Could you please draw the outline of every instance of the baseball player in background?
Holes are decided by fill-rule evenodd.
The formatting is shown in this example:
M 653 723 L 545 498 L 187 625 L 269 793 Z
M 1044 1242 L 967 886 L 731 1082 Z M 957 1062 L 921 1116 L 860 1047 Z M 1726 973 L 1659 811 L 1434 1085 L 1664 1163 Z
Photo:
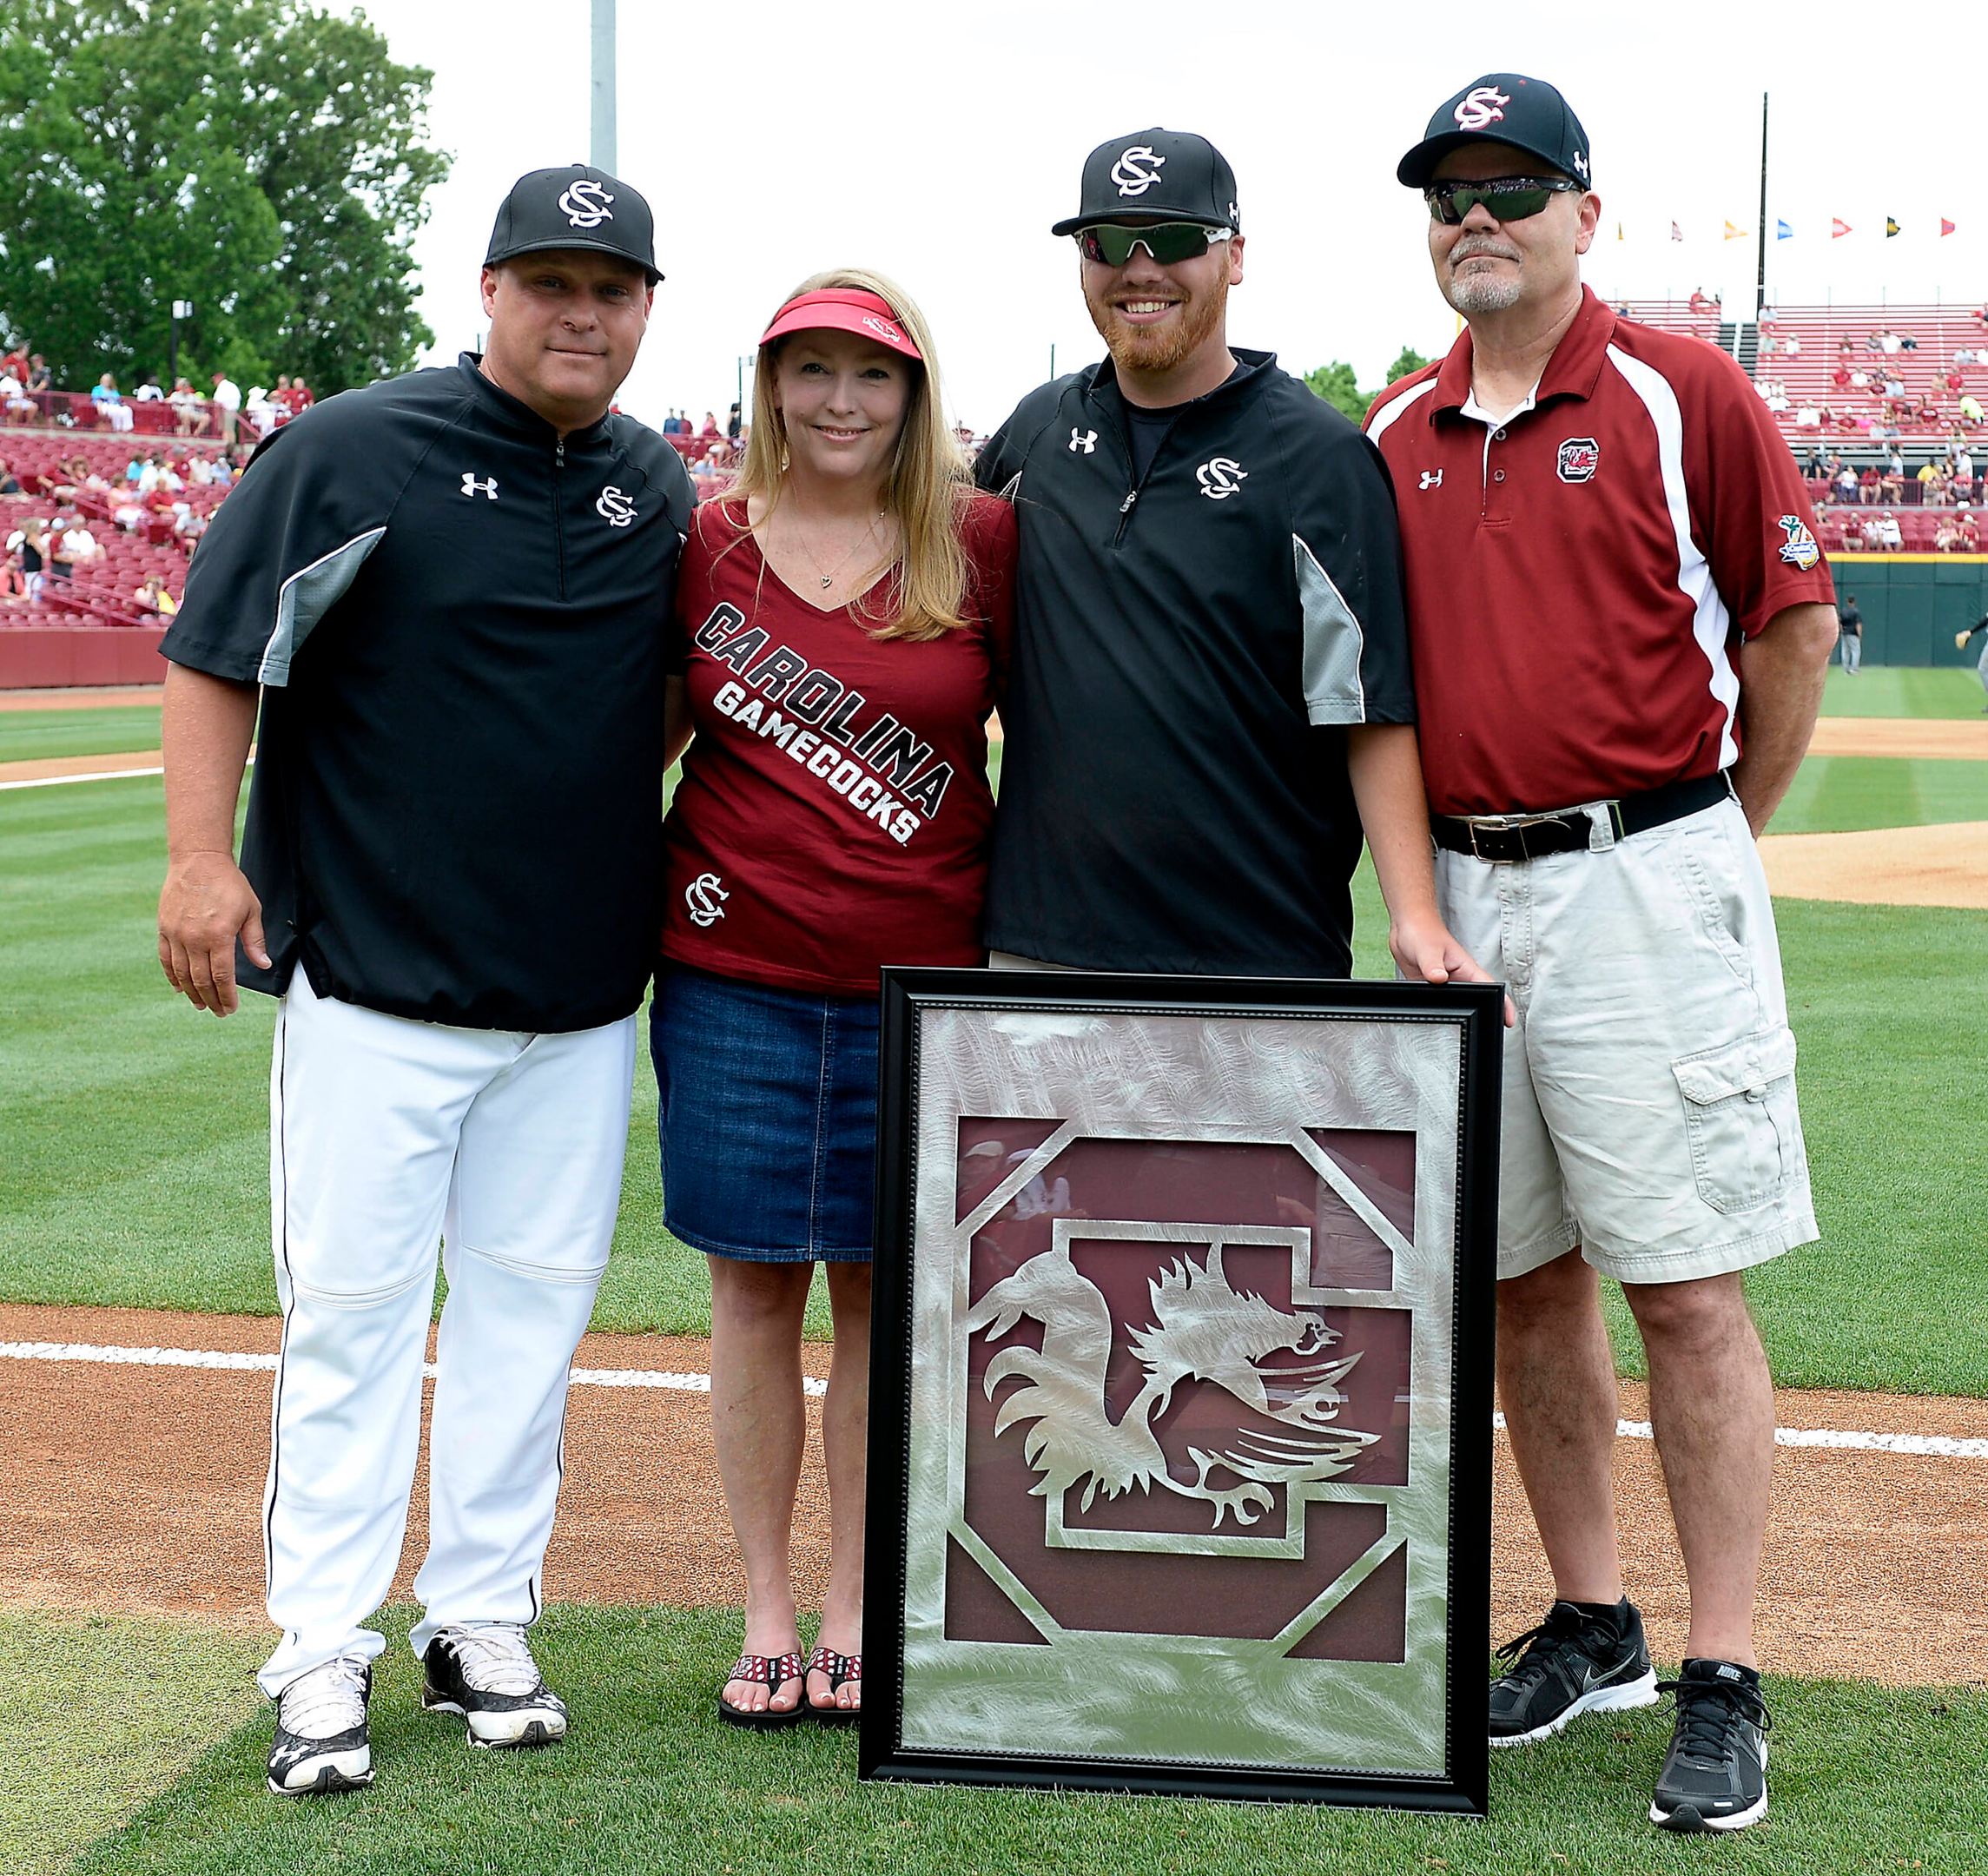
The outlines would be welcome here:
M 692 491 L 676 452 L 609 405 L 637 355 L 657 274 L 648 204 L 616 177 L 578 166 L 526 175 L 500 208 L 481 280 L 487 352 L 323 401 L 268 439 L 204 538 L 163 652 L 170 662 L 163 713 L 169 865 L 159 910 L 159 957 L 174 988 L 218 1016 L 236 1008 L 238 982 L 279 998 L 271 1086 L 273 1228 L 282 1330 L 265 1516 L 268 1611 L 283 1635 L 258 1678 L 279 1707 L 267 1787 L 280 1795 L 349 1790 L 373 1780 L 367 1705 L 383 1636 L 362 1625 L 386 1595 L 400 1553 L 416 1458 L 438 1239 L 448 1279 L 433 1411 L 429 1549 L 415 1583 L 426 1708 L 462 1716 L 477 1746 L 536 1746 L 564 1736 L 567 1710 L 543 1681 L 528 1642 L 558 1488 L 568 1371 L 610 1252 L 629 1113 L 636 1027 L 658 928 L 664 637 Z M 261 723 L 241 866 L 233 858 L 233 815 L 261 700 Z
M 1985 615 L 1974 626 L 1956 632 L 1955 638 L 1957 649 L 1965 651 L 1974 634 L 1978 632 L 1988 634 L 1988 615 Z M 1977 666 L 1977 672 L 1985 691 L 1988 694 L 1988 636 L 1985 636 L 1982 653 Z M 1984 705 L 1984 714 L 1988 714 L 1988 704 Z
M 1389 387 L 1367 420 L 1399 490 L 1410 634 L 1442 911 L 1458 939 L 1509 987 L 1520 1020 L 1506 1034 L 1500 1189 L 1497 1377 L 1516 1458 L 1553 1569 L 1558 1598 L 1542 1623 L 1508 1645 L 1488 1714 L 1495 1745 L 1545 1739 L 1581 1712 L 1654 1704 L 1661 1688 L 1620 1572 L 1611 1473 L 1618 1397 L 1596 1273 L 1621 1281 L 1649 1357 L 1651 1417 L 1690 1589 L 1691 1626 L 1651 1820 L 1676 1831 L 1740 1829 L 1766 1814 L 1766 1727 L 1751 1628 L 1775 1430 L 1771 1380 L 1740 1272 L 1816 1237 L 1773 915 L 1754 841 L 1794 776 L 1812 730 L 1838 622 L 1797 465 L 1736 363 L 1710 346 L 1620 320 L 1579 277 L 1599 216 L 1586 133 L 1553 87 L 1516 74 L 1492 74 L 1444 103 L 1397 174 L 1425 195 L 1437 282 L 1469 327 L 1443 360 Z

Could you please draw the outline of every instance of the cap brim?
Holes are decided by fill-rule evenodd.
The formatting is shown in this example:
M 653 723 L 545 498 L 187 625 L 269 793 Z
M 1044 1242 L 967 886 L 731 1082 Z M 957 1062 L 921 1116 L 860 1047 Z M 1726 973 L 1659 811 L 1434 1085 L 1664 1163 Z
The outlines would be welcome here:
M 763 333 L 759 342 L 763 346 L 797 332 L 810 330 L 832 330 L 852 334 L 922 364 L 922 355 L 906 334 L 899 331 L 895 338 L 880 328 L 883 322 L 877 316 L 859 307 L 817 302 L 798 306 L 781 314 Z M 895 320 L 890 322 L 894 331 L 897 330 Z
M 1430 138 L 1410 149 L 1397 164 L 1397 182 L 1407 187 L 1423 189 L 1433 180 L 1435 168 L 1450 150 L 1469 145 L 1486 142 L 1503 144 L 1534 157 L 1556 174 L 1564 174 L 1556 161 L 1525 142 L 1488 131 L 1453 131 Z
M 525 244 L 486 255 L 483 266 L 492 267 L 526 254 L 575 250 L 602 253 L 628 262 L 645 274 L 651 287 L 665 277 L 654 265 L 636 260 L 620 248 L 606 243 L 576 238 L 561 237 Z
M 1219 225 L 1196 215 L 1182 212 L 1128 210 L 1123 213 L 1106 215 L 1080 215 L 1065 219 L 1053 225 L 1051 231 L 1053 236 L 1062 237 L 1072 235 L 1083 228 L 1103 225 L 1135 226 L 1159 226 L 1186 222 L 1199 226 Z

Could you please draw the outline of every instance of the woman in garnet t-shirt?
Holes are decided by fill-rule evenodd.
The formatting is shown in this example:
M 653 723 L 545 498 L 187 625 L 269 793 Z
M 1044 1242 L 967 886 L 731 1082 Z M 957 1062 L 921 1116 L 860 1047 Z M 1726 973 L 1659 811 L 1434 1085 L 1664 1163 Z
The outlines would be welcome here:
M 984 728 L 1005 684 L 1016 529 L 1007 505 L 974 492 L 942 413 L 930 339 L 915 306 L 881 276 L 849 271 L 816 276 L 787 301 L 761 340 L 746 457 L 731 495 L 698 508 L 679 568 L 668 740 L 672 755 L 695 732 L 664 829 L 665 908 L 653 1023 L 666 1225 L 708 1258 L 713 1285 L 712 1408 L 719 1468 L 749 1579 L 744 1650 L 719 1700 L 721 1718 L 752 1727 L 855 1717 L 860 1708 L 862 1536 L 879 967 L 886 963 L 976 965 L 993 807 Z M 836 1349 L 822 1418 L 830 1499 L 831 1573 L 816 1648 L 802 1663 L 788 1549 L 805 1427 L 799 1339 L 814 1262 L 825 1264 Z

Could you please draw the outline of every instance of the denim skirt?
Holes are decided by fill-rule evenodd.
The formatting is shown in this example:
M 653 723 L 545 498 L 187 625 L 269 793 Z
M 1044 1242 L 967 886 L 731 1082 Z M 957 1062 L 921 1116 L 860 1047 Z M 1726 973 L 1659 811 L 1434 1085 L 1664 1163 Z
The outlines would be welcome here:
M 879 1001 L 795 994 L 665 964 L 658 974 L 652 1012 L 651 1049 L 659 1092 L 660 1155 L 665 1224 L 677 1238 L 707 1254 L 765 1262 L 868 1261 L 872 1254 Z

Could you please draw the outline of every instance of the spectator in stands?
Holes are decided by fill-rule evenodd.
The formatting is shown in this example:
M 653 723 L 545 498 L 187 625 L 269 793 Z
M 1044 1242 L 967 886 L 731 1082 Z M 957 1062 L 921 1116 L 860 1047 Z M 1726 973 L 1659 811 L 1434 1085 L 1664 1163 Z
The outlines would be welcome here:
M 1812 443 L 1806 452 L 1802 471 L 1804 479 L 1812 482 L 1825 479 L 1828 472 L 1819 448 Z M 971 438 L 963 425 L 961 428 L 963 448 L 970 448 Z
M 175 409 L 176 433 L 182 436 L 200 433 L 208 427 L 208 413 L 206 404 L 186 377 L 177 379 L 168 400 Z
M 18 494 L 23 492 L 21 485 L 4 460 L 0 460 L 0 496 Z
M 1865 505 L 1875 505 L 1879 497 L 1879 488 L 1882 472 L 1876 464 L 1866 466 L 1859 479 L 1859 499 Z
M 133 427 L 132 412 L 122 398 L 112 373 L 106 371 L 90 392 L 89 398 L 101 417 L 113 431 L 128 432 Z
M 1896 335 L 1898 349 L 1907 351 L 1915 351 L 1919 348 L 1917 339 L 1910 334 Z
M 1822 414 L 1820 407 L 1813 403 L 1805 401 L 1795 410 L 1795 423 L 1799 430 L 1813 432 L 1820 431 L 1822 420 Z
M 1867 337 L 1865 342 L 1865 347 L 1867 352 L 1873 353 L 1879 353 L 1885 349 L 1883 335 L 1879 331 L 1872 331 Z
M 149 512 L 142 497 L 134 490 L 121 495 L 112 496 L 110 514 L 112 521 L 119 529 L 127 532 L 135 532 L 143 527 Z
M 49 546 L 43 522 L 37 518 L 30 517 L 8 540 L 7 548 L 10 557 L 17 557 L 23 571 L 27 599 L 31 603 L 38 599 L 49 553 Z
M 681 433 L 681 421 L 675 408 L 671 407 L 668 412 L 661 426 L 661 433 L 667 436 L 673 436 Z
M 1890 505 L 1901 504 L 1905 499 L 1903 460 L 1895 457 L 1881 469 L 1878 487 L 1873 499 L 1875 503 Z
M 293 374 L 291 385 L 291 400 L 294 413 L 300 414 L 314 405 L 314 394 L 301 374 Z
M 1882 393 L 1885 398 L 1894 401 L 1903 400 L 1906 395 L 1905 387 L 1901 378 L 1894 369 L 1887 367 L 1881 380 Z
M 1942 380 L 1950 392 L 1957 393 L 1965 388 L 1965 376 L 1958 360 L 1949 369 Z
M 1899 552 L 1904 545 L 1901 526 L 1890 509 L 1886 509 L 1879 517 L 1877 525 L 1879 546 L 1882 552 Z
M 133 394 L 134 401 L 140 402 L 162 401 L 165 394 L 159 385 L 157 373 L 147 373 L 136 386 Z
M 231 445 L 236 441 L 239 419 L 242 400 L 240 387 L 223 373 L 216 372 L 213 378 L 213 401 L 219 413 L 220 433 L 224 443 Z
M 177 612 L 177 604 L 168 591 L 162 576 L 154 572 L 133 593 L 133 601 L 142 612 L 168 619 Z
M 1839 468 L 1836 475 L 1838 499 L 1846 504 L 1853 504 L 1858 501 L 1859 492 L 1859 479 L 1853 466 L 1843 463 Z
M 1791 406 L 1785 383 L 1777 380 L 1769 381 L 1766 396 L 1766 401 L 1769 410 L 1778 413 L 1787 412 Z
M 1917 414 L 1921 423 L 1937 426 L 1940 413 L 1937 386 L 1929 385 L 1918 406 Z
M 25 571 L 20 560 L 15 554 L 9 553 L 0 562 L 0 604 L 10 605 L 25 604 L 29 597 Z
M 63 556 L 75 567 L 89 568 L 105 558 L 105 552 L 96 537 L 79 516 L 70 518 L 70 525 L 64 532 L 62 539 Z
M 1900 351 L 1903 343 L 1899 335 L 1886 328 L 1881 329 L 1879 334 L 1879 349 L 1885 354 L 1895 354 Z
M 1799 355 L 1800 349 L 1799 336 L 1792 332 L 1781 340 L 1781 348 L 1784 354 L 1791 357 Z
M 294 413 L 292 406 L 291 381 L 287 373 L 278 373 L 274 389 L 267 395 L 267 401 L 271 408 L 270 424 L 274 426 L 288 421 Z
M 1954 490 L 1957 499 L 1965 499 L 1971 492 L 1974 468 L 1971 453 L 1963 443 L 1955 448 L 1952 456 L 1952 470 Z
M 45 410 L 52 392 L 52 373 L 43 354 L 33 354 L 30 359 L 29 373 L 25 381 L 25 388 L 29 396 L 36 400 L 38 406 Z
M 1979 534 L 1976 518 L 1971 511 L 1963 508 L 1958 516 L 1957 525 L 1958 536 L 1957 551 L 1967 553 L 1978 552 L 1979 546 Z
M 10 375 L 24 383 L 30 370 L 30 358 L 24 344 L 17 344 L 8 350 L 3 356 L 0 356 L 0 375 Z
M 1959 532 L 1956 521 L 1952 518 L 1943 517 L 1938 523 L 1932 542 L 1933 551 L 1939 552 L 1952 552 L 1958 545 Z
M 1919 473 L 1918 479 L 1920 485 L 1922 505 L 1936 506 L 1945 505 L 1949 499 L 1949 482 L 1944 468 L 1936 461 L 1929 461 Z
M 266 387 L 253 384 L 244 397 L 241 415 L 248 436 L 258 440 L 270 433 L 279 419 L 268 400 Z
M 1852 387 L 1854 375 L 1847 365 L 1839 360 L 1831 374 L 1832 383 L 1839 393 Z
M 27 393 L 24 378 L 18 378 L 10 370 L 0 374 L 0 403 L 3 403 L 8 421 L 27 424 L 38 414 L 37 400 Z
M 741 438 L 743 430 L 743 421 L 740 403 L 735 400 L 730 407 L 726 427 L 726 437 L 736 445 Z
M 1976 396 L 1970 393 L 1962 394 L 1958 402 L 1958 411 L 1963 419 L 1971 425 L 1980 425 L 1984 419 L 1983 406 Z
M 715 412 L 707 409 L 703 425 L 698 433 L 701 437 L 709 438 L 719 435 L 720 432 Z

